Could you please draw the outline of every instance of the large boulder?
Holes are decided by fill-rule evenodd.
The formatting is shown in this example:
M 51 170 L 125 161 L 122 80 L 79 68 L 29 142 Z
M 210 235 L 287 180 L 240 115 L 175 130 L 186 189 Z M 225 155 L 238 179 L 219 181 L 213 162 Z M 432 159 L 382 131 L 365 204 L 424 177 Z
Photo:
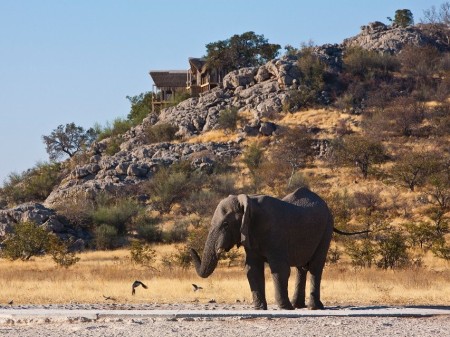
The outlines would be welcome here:
M 223 87 L 227 89 L 234 89 L 241 86 L 245 86 L 250 85 L 255 82 L 254 76 L 255 76 L 259 68 L 255 67 L 248 67 L 246 68 L 242 68 L 238 70 L 233 71 L 224 76 L 223 83 Z

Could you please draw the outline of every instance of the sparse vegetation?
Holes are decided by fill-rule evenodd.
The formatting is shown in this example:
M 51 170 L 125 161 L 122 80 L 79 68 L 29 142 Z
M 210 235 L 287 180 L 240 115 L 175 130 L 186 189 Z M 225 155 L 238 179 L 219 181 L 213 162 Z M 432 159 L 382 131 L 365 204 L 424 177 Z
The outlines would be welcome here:
M 176 137 L 176 133 L 178 130 L 178 128 L 170 124 L 166 123 L 161 123 L 163 124 L 159 124 L 147 127 L 145 131 L 145 140 L 148 144 L 160 142 L 168 142 L 174 140 Z
M 128 246 L 127 260 L 122 256 L 113 261 L 114 252 L 109 252 L 105 269 L 82 259 L 97 253 L 83 253 L 81 259 L 62 242 L 53 241 L 47 232 L 31 223 L 18 224 L 14 235 L 7 235 L 2 244 L 2 257 L 12 260 L 33 260 L 35 256 L 50 255 L 35 260 L 36 265 L 51 257 L 59 266 L 72 268 L 86 275 L 104 272 L 103 282 L 123 300 L 127 299 L 120 293 L 125 277 L 140 275 L 152 268 L 160 269 L 158 290 L 174 287 L 182 289 L 173 293 L 162 291 L 154 297 L 155 302 L 185 298 L 183 282 L 193 277 L 188 247 L 192 247 L 201 253 L 208 230 L 209 220 L 219 200 L 231 193 L 263 193 L 282 197 L 297 187 L 307 185 L 326 199 L 333 212 L 336 227 L 343 230 L 370 229 L 371 234 L 349 238 L 335 235 L 329 254 L 323 289 L 332 301 L 354 302 L 356 296 L 380 303 L 390 294 L 398 291 L 397 303 L 433 303 L 450 292 L 448 265 L 450 258 L 449 216 L 450 208 L 450 106 L 448 100 L 450 93 L 450 57 L 448 52 L 429 46 L 406 46 L 400 55 L 385 54 L 356 47 L 346 49 L 340 66 L 332 70 L 310 45 L 299 49 L 287 47 L 287 56 L 299 58 L 292 70 L 301 73 L 301 82 L 289 85 L 282 113 L 261 114 L 258 121 L 276 120 L 278 130 L 271 136 L 246 137 L 242 142 L 243 153 L 233 162 L 214 157 L 213 151 L 206 150 L 186 156 L 188 160 L 160 166 L 148 174 L 153 176 L 130 192 L 124 189 L 121 195 L 103 195 L 91 200 L 81 194 L 71 202 L 58 206 L 57 211 L 75 226 L 89 229 L 93 236 L 92 248 L 105 251 Z M 44 137 L 51 158 L 56 159 L 65 154 L 72 158 L 72 163 L 37 164 L 35 168 L 21 174 L 10 174 L 0 191 L 0 206 L 14 205 L 26 201 L 43 201 L 77 161 L 87 163 L 91 154 L 80 155 L 98 134 L 97 140 L 107 140 L 102 155 L 113 155 L 119 151 L 123 134 L 141 122 L 150 112 L 152 94 L 145 93 L 128 98 L 132 108 L 126 120 L 119 118 L 104 126 L 87 132 L 73 124 L 58 127 L 52 135 Z M 279 46 L 269 44 L 263 37 L 250 32 L 208 45 L 208 65 L 230 70 L 261 64 L 278 52 Z M 210 284 L 216 290 L 230 284 L 230 292 L 222 295 L 228 301 L 249 296 L 245 278 L 241 270 L 243 250 L 233 249 L 223 257 L 215 279 Z M 219 129 L 188 139 L 192 143 L 199 142 L 230 141 L 239 123 L 237 109 L 223 109 L 219 115 Z M 177 126 L 165 123 L 146 126 L 143 144 L 178 141 Z M 441 30 L 448 22 L 449 4 L 428 13 L 428 29 Z M 399 9 L 393 22 L 401 26 L 407 26 L 413 23 L 412 13 Z M 36 273 L 16 261 L 14 267 L 26 269 L 17 284 L 33 284 L 27 277 Z M 250 41 L 250 55 L 239 49 L 246 38 Z M 10 282 L 8 269 L 4 268 L 6 276 L 0 276 L 0 285 Z M 127 194 L 144 195 L 144 201 L 137 202 Z M 382 294 L 374 294 L 372 285 L 376 282 L 382 290 Z M 56 279 L 68 277 L 59 270 L 52 272 Z M 76 142 L 62 142 L 70 134 L 75 134 Z M 437 283 L 441 289 L 438 297 L 431 288 Z M 93 300 L 93 291 L 86 293 L 86 301 Z M 0 260 L 0 264 L 10 266 L 9 261 Z M 14 293 L 19 302 L 24 295 Z M 175 243 L 169 249 L 162 243 Z M 101 287 L 95 284 L 96 295 Z M 62 301 L 71 299 L 65 294 Z
M 4 183 L 2 188 L 0 188 L 0 199 L 4 200 L 11 206 L 22 203 L 32 201 L 39 202 L 45 200 L 54 188 L 62 180 L 62 165 L 59 163 L 37 163 L 34 167 L 20 174 L 14 173 L 10 173 Z

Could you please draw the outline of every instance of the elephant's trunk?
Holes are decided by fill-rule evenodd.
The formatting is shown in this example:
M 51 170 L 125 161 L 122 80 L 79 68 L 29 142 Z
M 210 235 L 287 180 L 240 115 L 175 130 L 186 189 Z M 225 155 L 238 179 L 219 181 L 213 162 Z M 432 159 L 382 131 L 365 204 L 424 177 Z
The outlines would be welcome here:
M 201 261 L 198 254 L 195 250 L 191 248 L 190 253 L 197 273 L 201 278 L 206 278 L 212 274 L 216 267 L 218 263 L 218 258 L 217 254 L 214 250 L 214 245 L 205 245 Z

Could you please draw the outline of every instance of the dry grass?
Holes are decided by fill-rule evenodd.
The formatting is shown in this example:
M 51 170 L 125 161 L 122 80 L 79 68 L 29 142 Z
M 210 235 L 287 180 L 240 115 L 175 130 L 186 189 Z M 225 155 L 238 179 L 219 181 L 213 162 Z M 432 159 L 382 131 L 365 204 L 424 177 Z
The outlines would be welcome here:
M 228 133 L 223 130 L 210 130 L 212 131 L 205 132 L 197 136 L 191 138 L 187 140 L 187 143 L 193 143 L 198 144 L 196 143 L 217 142 L 227 142 L 237 137 L 237 134 L 233 133 Z
M 309 110 L 286 114 L 279 122 L 280 125 L 289 126 L 302 125 L 306 125 L 309 127 L 317 127 L 324 131 L 319 136 L 319 138 L 328 138 L 335 130 L 340 120 L 345 120 L 350 129 L 355 132 L 360 131 L 359 124 L 360 124 L 361 116 L 351 115 L 343 113 L 337 110 L 321 109 L 309 109 Z
M 105 301 L 102 295 L 114 297 L 118 303 L 169 303 L 188 302 L 196 300 L 203 302 L 213 298 L 220 302 L 234 303 L 237 299 L 248 302 L 252 301 L 244 270 L 240 267 L 219 267 L 209 279 L 199 279 L 192 269 L 185 271 L 180 269 L 168 270 L 158 265 L 159 273 L 131 264 L 126 250 L 105 252 L 88 252 L 80 255 L 81 261 L 70 269 L 60 269 L 47 257 L 28 262 L 12 262 L 0 259 L 0 267 L 3 271 L 0 277 L 1 296 L 0 303 L 6 303 L 13 298 L 16 304 L 65 303 L 97 303 Z M 324 279 L 322 285 L 322 294 L 325 305 L 366 304 L 403 304 L 426 305 L 450 304 L 450 272 L 447 264 L 435 259 L 428 259 L 426 268 L 398 271 L 384 271 L 376 269 L 364 270 L 354 270 L 344 264 L 327 267 L 324 272 Z M 266 267 L 267 293 L 269 303 L 274 304 L 273 288 L 268 269 Z M 131 296 L 131 284 L 137 278 L 148 285 L 149 289 L 138 288 L 135 296 Z M 158 256 L 172 252 L 176 249 L 171 246 L 155 246 Z M 194 293 L 190 283 L 200 284 L 205 289 Z M 293 271 L 290 284 L 290 294 L 293 294 Z

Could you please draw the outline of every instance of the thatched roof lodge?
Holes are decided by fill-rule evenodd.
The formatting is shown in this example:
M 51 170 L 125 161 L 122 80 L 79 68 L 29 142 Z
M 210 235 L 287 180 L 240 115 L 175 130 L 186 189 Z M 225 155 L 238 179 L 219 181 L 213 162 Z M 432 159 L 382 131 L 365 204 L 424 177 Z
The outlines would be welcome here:
M 188 59 L 190 68 L 187 70 L 151 70 L 149 73 L 154 83 L 153 90 L 152 111 L 159 110 L 167 106 L 174 101 L 176 92 L 187 91 L 194 97 L 215 87 L 220 85 L 224 75 L 221 70 L 209 68 L 205 58 L 194 58 L 192 57 Z
M 190 67 L 188 71 L 187 86 L 188 90 L 190 90 L 192 96 L 196 96 L 200 93 L 210 90 L 215 87 L 219 85 L 223 77 L 222 72 L 216 69 L 211 69 L 207 64 L 206 58 L 194 58 L 192 57 L 188 59 Z
M 163 108 L 167 105 L 174 99 L 174 95 L 176 91 L 186 90 L 187 84 L 187 78 L 188 70 L 151 70 L 149 73 L 154 83 L 153 90 L 152 111 L 155 111 L 156 108 Z

